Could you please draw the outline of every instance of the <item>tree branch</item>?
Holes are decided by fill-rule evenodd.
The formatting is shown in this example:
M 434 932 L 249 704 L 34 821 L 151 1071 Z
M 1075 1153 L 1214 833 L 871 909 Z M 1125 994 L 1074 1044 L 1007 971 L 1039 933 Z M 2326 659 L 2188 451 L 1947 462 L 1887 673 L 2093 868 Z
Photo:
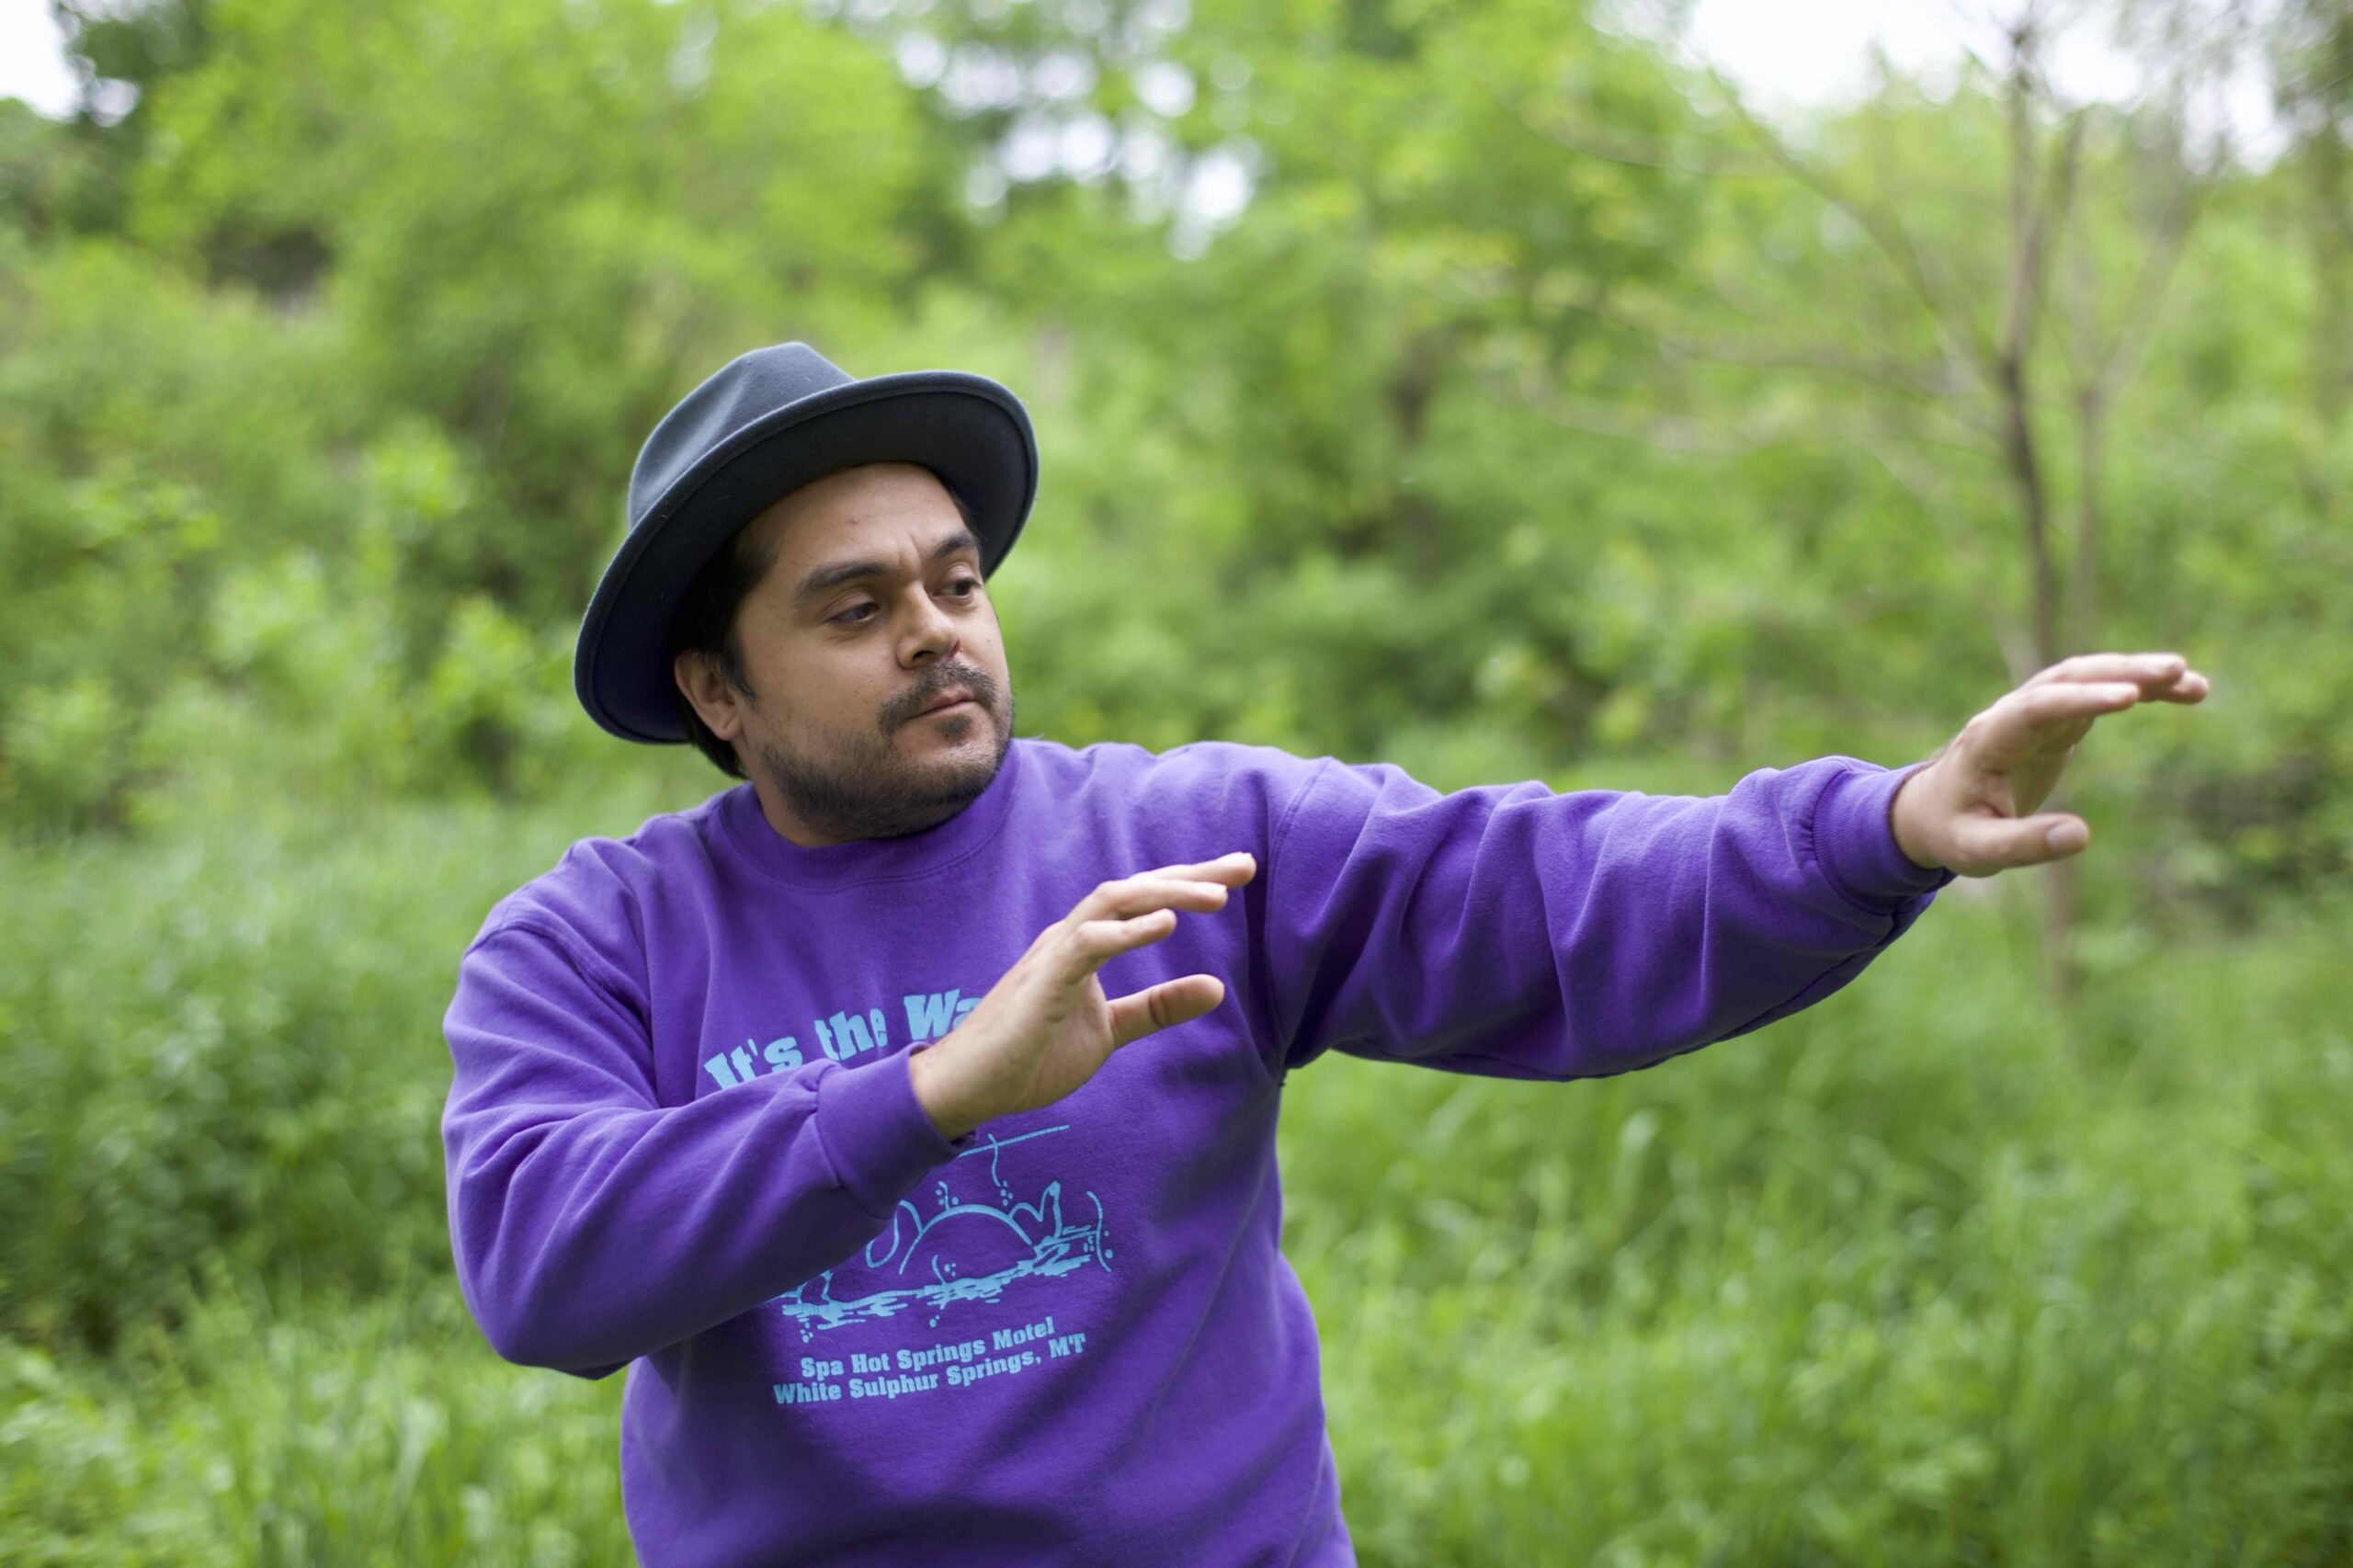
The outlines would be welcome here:
M 1749 109 L 1736 88 L 1712 65 L 1706 72 L 1733 111 L 1770 158 L 1788 174 L 1848 217 L 1893 266 L 1924 308 L 1950 360 L 1983 369 L 1985 358 L 1967 343 L 1966 314 L 1949 305 L 1929 275 L 1907 230 L 1893 214 L 1878 212 L 1853 199 L 1825 175 L 1797 155 Z

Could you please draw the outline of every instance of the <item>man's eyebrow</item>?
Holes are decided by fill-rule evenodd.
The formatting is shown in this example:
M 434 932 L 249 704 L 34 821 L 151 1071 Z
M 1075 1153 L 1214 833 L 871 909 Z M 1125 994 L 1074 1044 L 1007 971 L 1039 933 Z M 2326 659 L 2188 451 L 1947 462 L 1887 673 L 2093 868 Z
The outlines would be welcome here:
M 869 559 L 830 564 L 813 571 L 794 592 L 794 604 L 800 606 L 845 583 L 861 577 L 887 574 L 890 563 Z M 979 551 L 979 541 L 969 528 L 960 528 L 941 538 L 930 551 L 926 564 L 935 564 L 961 551 Z

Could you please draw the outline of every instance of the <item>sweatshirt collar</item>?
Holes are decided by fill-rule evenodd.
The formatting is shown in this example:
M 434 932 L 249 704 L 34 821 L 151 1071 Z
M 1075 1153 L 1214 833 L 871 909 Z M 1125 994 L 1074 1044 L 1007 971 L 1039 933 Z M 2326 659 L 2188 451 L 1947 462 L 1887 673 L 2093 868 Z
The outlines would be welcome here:
M 921 832 L 888 838 L 871 838 L 816 846 L 798 846 L 777 832 L 766 818 L 754 787 L 747 780 L 717 796 L 713 813 L 722 828 L 725 850 L 772 881 L 800 889 L 824 890 L 870 882 L 910 880 L 930 875 L 969 857 L 992 839 L 1007 818 L 1024 770 L 1025 744 L 1018 736 L 1009 745 L 996 774 L 984 790 L 952 817 Z

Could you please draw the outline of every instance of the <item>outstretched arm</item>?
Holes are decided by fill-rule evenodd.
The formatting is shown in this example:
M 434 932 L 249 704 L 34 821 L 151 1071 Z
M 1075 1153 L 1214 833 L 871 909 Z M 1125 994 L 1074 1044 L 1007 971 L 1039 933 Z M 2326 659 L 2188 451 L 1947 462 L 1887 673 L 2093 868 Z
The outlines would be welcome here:
M 1320 763 L 1278 828 L 1268 863 L 1266 940 L 1276 1042 L 1287 1070 L 1328 1051 L 1502 1077 L 1568 1080 L 1634 1070 L 1757 1028 L 1833 994 L 1914 922 L 1954 872 L 1915 865 L 1899 852 L 1887 818 L 1895 791 L 1922 763 L 1896 771 L 1836 755 L 1745 776 L 1726 795 L 1691 798 L 1602 790 L 1556 793 L 1537 781 L 1440 793 L 1389 764 Z
M 2209 686 L 2176 654 L 2092 654 L 2052 665 L 1981 713 L 1931 759 L 1893 770 L 1839 755 L 1748 774 L 1722 797 L 1686 797 L 1604 790 L 1556 793 L 1536 782 L 1440 793 L 1388 764 L 1318 763 L 1277 824 L 1267 867 L 1264 938 L 1274 1047 L 1287 1070 L 1329 1051 L 1497 1076 L 1559 1080 L 1635 1070 L 1759 1028 L 1832 995 L 1907 928 L 1958 874 L 1981 875 L 2077 852 L 2089 837 L 2080 818 L 2033 815 L 2094 717 L 2152 698 L 2194 704 Z

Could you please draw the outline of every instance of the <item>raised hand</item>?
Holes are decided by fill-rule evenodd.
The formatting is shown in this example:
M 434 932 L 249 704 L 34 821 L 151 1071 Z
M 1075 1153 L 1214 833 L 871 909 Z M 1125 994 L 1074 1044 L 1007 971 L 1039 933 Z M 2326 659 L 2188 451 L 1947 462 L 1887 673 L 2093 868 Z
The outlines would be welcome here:
M 2068 812 L 2033 814 L 2055 786 L 2070 755 L 2100 715 L 2118 712 L 2150 699 L 2193 705 L 2207 696 L 2211 684 L 2178 654 L 2169 653 L 2096 653 L 2075 656 L 2042 670 L 1967 722 L 1958 735 L 1900 787 L 1891 810 L 1891 824 L 1902 853 L 1923 868 L 1950 867 L 1964 876 L 1987 876 L 2006 869 L 2056 860 L 2079 852 L 2090 842 L 2088 824 Z
M 1113 1051 L 1145 1035 L 1207 1014 L 1224 998 L 1222 980 L 1199 973 L 1164 982 L 1114 1001 L 1107 999 L 1096 971 L 1108 958 L 1165 937 L 1176 928 L 1176 909 L 1207 912 L 1223 908 L 1229 890 L 1255 877 L 1255 856 L 1239 850 L 1211 862 L 1168 866 L 1103 883 L 1034 939 L 1026 952 L 950 1033 L 914 1056 L 909 1064 L 916 1096 L 943 1136 L 952 1139 L 988 1119 L 1051 1104 L 1086 1083 Z

